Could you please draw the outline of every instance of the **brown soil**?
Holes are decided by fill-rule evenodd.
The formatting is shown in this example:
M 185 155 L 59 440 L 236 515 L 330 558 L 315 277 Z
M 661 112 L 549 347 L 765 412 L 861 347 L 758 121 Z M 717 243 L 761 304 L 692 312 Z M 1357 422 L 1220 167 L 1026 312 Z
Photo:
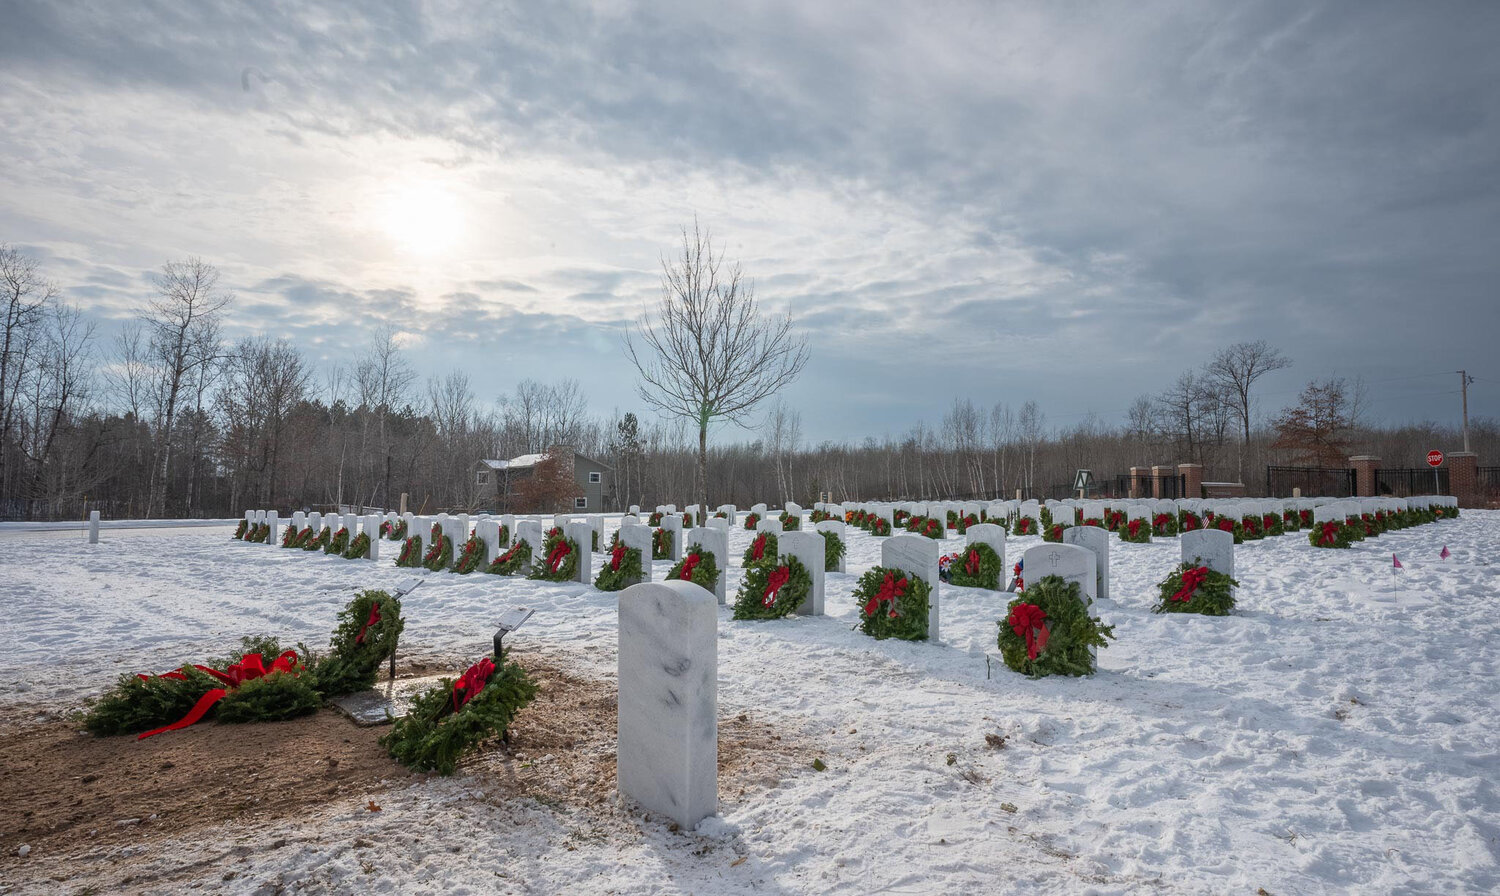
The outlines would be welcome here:
M 140 741 L 127 737 L 97 738 L 81 731 L 75 721 L 50 720 L 0 734 L 0 884 L 69 879 L 70 858 L 131 844 L 179 840 L 214 825 L 257 826 L 314 812 L 331 804 L 378 804 L 381 790 L 425 781 L 393 761 L 376 741 L 389 727 L 359 728 L 332 709 L 282 723 L 234 725 L 207 723 Z M 501 802 L 520 797 L 606 817 L 614 811 L 616 702 L 614 682 L 580 677 L 561 670 L 566 657 L 517 656 L 540 685 L 539 696 L 512 725 L 511 744 L 493 743 L 460 766 L 489 801 Z M 790 769 L 807 765 L 812 755 L 803 739 L 743 714 L 719 720 L 720 801 L 728 804 L 775 785 Z M 46 716 L 45 707 L 35 707 L 29 717 Z M 404 677 L 433 670 L 402 669 Z M 29 847 L 29 857 L 17 855 L 22 843 Z

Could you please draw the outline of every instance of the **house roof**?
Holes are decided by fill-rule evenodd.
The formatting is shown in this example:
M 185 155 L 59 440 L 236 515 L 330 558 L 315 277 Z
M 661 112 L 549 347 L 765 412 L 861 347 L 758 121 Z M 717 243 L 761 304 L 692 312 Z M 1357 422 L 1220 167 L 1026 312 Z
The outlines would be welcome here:
M 508 460 L 498 459 L 484 459 L 477 462 L 495 471 L 527 469 L 546 459 L 549 455 L 544 453 L 522 455 Z M 614 469 L 608 465 L 585 456 L 575 451 L 576 456 L 597 464 L 608 469 Z

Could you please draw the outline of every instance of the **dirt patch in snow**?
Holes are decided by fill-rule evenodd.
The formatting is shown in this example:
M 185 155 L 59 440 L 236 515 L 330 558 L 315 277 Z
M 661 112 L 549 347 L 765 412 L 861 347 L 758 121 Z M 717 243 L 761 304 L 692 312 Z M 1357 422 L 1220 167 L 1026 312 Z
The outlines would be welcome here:
M 160 866 L 144 875 L 132 874 L 133 854 L 170 852 L 172 843 L 299 818 L 327 819 L 329 810 L 346 812 L 380 803 L 380 792 L 425 781 L 391 760 L 377 740 L 389 727 L 360 728 L 330 708 L 308 717 L 279 723 L 242 725 L 203 724 L 140 741 L 128 737 L 96 738 L 81 731 L 76 721 L 53 719 L 10 729 L 0 740 L 0 893 L 18 883 L 63 882 L 138 886 L 202 872 L 201 862 L 188 861 L 163 877 Z M 521 799 L 604 817 L 615 816 L 616 683 L 565 672 L 567 657 L 530 654 L 516 657 L 540 684 L 539 696 L 513 724 L 510 745 L 496 741 L 460 765 L 459 775 L 471 776 L 476 796 L 496 804 Z M 775 786 L 788 772 L 812 762 L 807 739 L 743 712 L 720 718 L 720 795 L 726 805 Z M 46 717 L 45 707 L 19 708 L 11 717 Z M 433 666 L 400 670 L 403 677 L 431 675 Z

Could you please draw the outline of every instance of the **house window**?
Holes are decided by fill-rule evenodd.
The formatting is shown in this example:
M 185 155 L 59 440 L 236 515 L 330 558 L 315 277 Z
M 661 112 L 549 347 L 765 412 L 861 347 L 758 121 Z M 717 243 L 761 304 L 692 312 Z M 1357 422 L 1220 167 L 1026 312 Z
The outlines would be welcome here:
M 478 485 L 485 485 L 489 483 L 489 471 L 478 471 L 476 479 Z
M 575 500 L 575 509 L 585 509 L 587 506 L 587 497 L 577 497 Z
M 599 472 L 590 472 L 588 480 L 590 484 L 598 484 L 602 482 L 602 474 Z

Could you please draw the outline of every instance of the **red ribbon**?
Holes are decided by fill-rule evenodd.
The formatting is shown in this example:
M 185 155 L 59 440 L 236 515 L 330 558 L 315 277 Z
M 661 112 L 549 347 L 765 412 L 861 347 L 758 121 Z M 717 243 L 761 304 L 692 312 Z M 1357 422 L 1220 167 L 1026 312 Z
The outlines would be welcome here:
M 680 579 L 686 581 L 691 581 L 692 575 L 695 568 L 702 560 L 702 556 L 696 552 L 688 556 L 683 562 Z
M 1219 530 L 1233 533 L 1234 523 L 1229 517 L 1219 517 L 1216 521 L 1216 526 Z
M 482 690 L 495 671 L 494 662 L 487 657 L 472 666 L 454 683 L 451 698 L 453 711 L 458 712 L 475 696 Z
M 366 622 L 356 637 L 356 644 L 363 644 L 367 633 L 370 628 L 381 621 L 381 617 L 379 612 L 378 603 L 372 603 L 370 614 Z
M 888 572 L 876 594 L 865 604 L 863 611 L 866 616 L 873 616 L 881 603 L 890 602 L 889 616 L 894 619 L 897 615 L 896 604 L 897 598 L 905 596 L 909 585 L 908 579 L 904 577 L 896 579 L 894 574 Z
M 1340 524 L 1335 521 L 1324 522 L 1322 532 L 1319 539 L 1319 544 L 1324 545 L 1332 544 L 1336 543 L 1339 528 Z
M 980 569 L 980 559 L 976 549 L 970 548 L 965 564 L 965 569 L 968 575 L 972 576 L 977 575 Z
M 286 650 L 274 660 L 270 669 L 265 668 L 262 655 L 258 653 L 244 654 L 239 662 L 230 665 L 223 673 L 201 664 L 192 666 L 222 682 L 227 687 L 212 689 L 204 693 L 186 716 L 174 723 L 140 734 L 138 741 L 167 731 L 178 730 L 199 722 L 217 702 L 227 695 L 228 689 L 235 688 L 246 681 L 257 679 L 272 673 L 298 674 L 300 667 L 296 650 Z M 185 680 L 186 676 L 180 669 L 157 677 L 176 680 Z M 152 676 L 138 673 L 139 678 L 149 681 Z
M 612 551 L 610 565 L 611 571 L 618 571 L 625 555 L 626 549 L 624 545 L 617 544 Z
M 1023 572 L 1023 562 L 1017 562 L 1013 568 L 1013 574 L 1017 591 L 1024 590 L 1024 581 L 1022 576 Z
M 766 536 L 763 532 L 755 540 L 752 546 L 752 561 L 758 561 L 763 559 L 766 542 Z
M 1050 630 L 1046 622 L 1046 614 L 1038 605 L 1023 603 L 1013 607 L 1009 615 L 1008 622 L 1017 636 L 1024 638 L 1029 659 L 1036 659 L 1040 651 L 1044 649 L 1050 636 Z
M 770 573 L 767 580 L 767 586 L 762 598 L 763 606 L 769 608 L 774 606 L 779 590 L 787 584 L 790 578 L 789 567 L 783 566 L 777 568 Z
M 1206 566 L 1191 569 L 1184 571 L 1182 577 L 1182 586 L 1176 593 L 1171 596 L 1170 600 L 1184 602 L 1190 601 L 1195 591 L 1205 580 L 1209 571 Z
M 1133 538 L 1139 537 L 1139 531 L 1143 521 L 1139 519 L 1129 521 L 1127 528 L 1129 536 Z
M 560 541 L 555 546 L 549 556 L 548 563 L 550 572 L 556 573 L 560 567 L 561 564 L 572 551 L 567 541 Z

